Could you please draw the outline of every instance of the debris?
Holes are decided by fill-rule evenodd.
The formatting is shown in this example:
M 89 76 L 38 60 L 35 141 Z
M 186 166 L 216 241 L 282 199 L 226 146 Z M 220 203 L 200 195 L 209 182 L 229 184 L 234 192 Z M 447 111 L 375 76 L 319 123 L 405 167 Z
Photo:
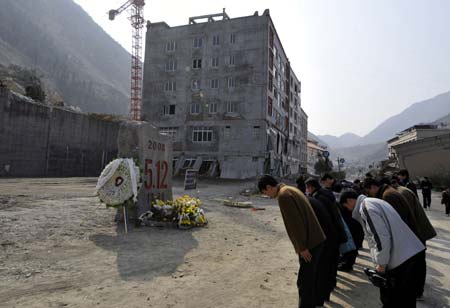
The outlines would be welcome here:
M 250 210 L 254 211 L 265 210 L 265 208 L 259 207 L 252 207 L 252 209 Z
M 223 203 L 224 205 L 232 207 L 243 208 L 253 208 L 252 202 L 246 201 L 238 201 L 224 200 Z

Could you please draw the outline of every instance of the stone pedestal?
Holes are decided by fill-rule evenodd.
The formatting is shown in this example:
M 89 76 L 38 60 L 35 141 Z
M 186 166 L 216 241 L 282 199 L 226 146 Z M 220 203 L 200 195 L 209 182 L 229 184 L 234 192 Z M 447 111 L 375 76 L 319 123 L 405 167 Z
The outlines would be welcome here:
M 118 137 L 118 158 L 134 158 L 138 160 L 142 175 L 142 185 L 138 194 L 138 200 L 137 209 L 131 218 L 135 218 L 150 209 L 151 203 L 157 199 L 167 200 L 172 198 L 172 144 L 169 138 L 159 134 L 158 129 L 146 122 L 128 122 L 123 122 L 120 127 Z

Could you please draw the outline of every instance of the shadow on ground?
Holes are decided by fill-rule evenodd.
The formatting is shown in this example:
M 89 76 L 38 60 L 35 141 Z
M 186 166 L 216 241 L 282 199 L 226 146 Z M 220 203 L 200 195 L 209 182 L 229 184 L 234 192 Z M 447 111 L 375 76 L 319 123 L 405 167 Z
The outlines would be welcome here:
M 117 266 L 120 277 L 124 280 L 129 281 L 149 281 L 156 277 L 168 275 L 175 272 L 178 266 L 184 262 L 184 257 L 189 251 L 198 246 L 198 242 L 194 239 L 193 234 L 196 229 L 188 230 L 181 230 L 173 228 L 143 227 L 130 230 L 128 234 L 124 234 L 123 225 L 118 225 L 116 236 L 97 234 L 90 237 L 91 241 L 101 248 L 107 250 L 117 252 Z

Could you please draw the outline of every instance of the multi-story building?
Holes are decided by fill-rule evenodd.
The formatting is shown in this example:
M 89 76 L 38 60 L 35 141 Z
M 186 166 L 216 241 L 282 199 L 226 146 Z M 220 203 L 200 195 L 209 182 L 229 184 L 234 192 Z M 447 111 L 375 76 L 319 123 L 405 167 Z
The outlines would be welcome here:
M 147 23 L 142 112 L 143 118 L 159 128 L 160 132 L 173 138 L 175 172 L 187 168 L 198 168 L 200 172 L 227 178 L 246 178 L 268 173 L 281 176 L 303 172 L 306 168 L 307 117 L 301 106 L 301 84 L 292 69 L 269 14 L 269 9 L 262 14 L 230 19 L 225 12 L 189 18 L 189 25 L 170 27 L 165 22 Z
M 323 145 L 322 145 L 316 140 L 312 139 L 308 139 L 307 142 L 307 173 L 310 174 L 315 174 L 315 164 L 320 160 L 318 159 L 323 158 L 323 153 L 327 150 L 327 146 Z

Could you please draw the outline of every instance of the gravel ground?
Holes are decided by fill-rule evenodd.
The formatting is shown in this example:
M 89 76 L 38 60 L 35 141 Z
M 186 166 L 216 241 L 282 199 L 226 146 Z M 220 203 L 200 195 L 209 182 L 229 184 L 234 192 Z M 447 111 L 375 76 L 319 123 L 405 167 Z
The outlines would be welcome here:
M 185 230 L 149 227 L 133 229 L 126 235 L 123 231 L 123 225 L 114 222 L 115 210 L 104 207 L 93 194 L 96 178 L 62 178 L 58 179 L 0 179 L 0 307 L 187 307 L 297 307 L 296 277 L 298 268 L 298 260 L 288 239 L 275 201 L 255 195 L 244 197 L 239 192 L 255 184 L 248 181 L 200 181 L 197 194 L 203 201 L 209 225 L 204 228 Z M 438 233 L 438 237 L 428 242 L 428 274 L 424 302 L 419 303 L 418 307 L 449 307 L 450 287 L 449 271 L 450 243 L 450 218 L 446 217 L 438 194 L 433 196 L 432 209 L 427 212 Z M 327 307 L 380 307 L 377 289 L 369 283 L 361 269 L 371 265 L 367 249 L 363 249 L 352 273 L 339 273 L 338 285 Z M 220 200 L 230 199 L 250 202 L 264 210 L 256 211 L 223 206 Z M 174 180 L 174 196 L 184 195 L 181 180 Z

